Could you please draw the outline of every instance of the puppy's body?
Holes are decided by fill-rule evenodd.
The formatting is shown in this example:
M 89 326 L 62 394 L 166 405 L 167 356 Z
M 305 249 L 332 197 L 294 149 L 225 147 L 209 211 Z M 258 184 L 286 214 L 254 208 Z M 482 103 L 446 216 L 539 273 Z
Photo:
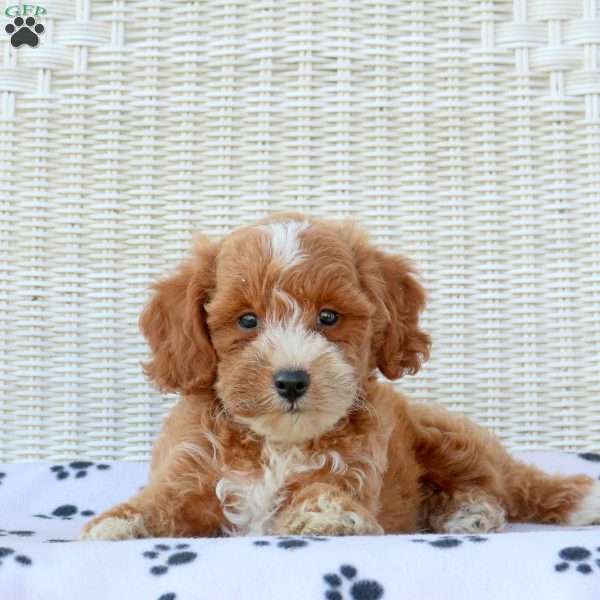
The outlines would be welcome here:
M 600 523 L 600 484 L 585 476 L 554 477 L 513 460 L 493 436 L 466 419 L 434 406 L 411 404 L 389 385 L 376 381 L 375 369 L 392 379 L 417 370 L 429 351 L 429 337 L 419 328 L 418 316 L 424 305 L 424 293 L 406 260 L 375 250 L 355 227 L 285 215 L 233 233 L 220 243 L 200 242 L 193 259 L 160 284 L 140 323 L 154 353 L 146 371 L 162 388 L 182 392 L 154 448 L 150 482 L 137 496 L 89 522 L 83 536 L 90 539 L 121 539 L 130 537 L 241 534 L 373 534 L 428 530 L 457 533 L 501 530 L 506 520 L 580 524 Z

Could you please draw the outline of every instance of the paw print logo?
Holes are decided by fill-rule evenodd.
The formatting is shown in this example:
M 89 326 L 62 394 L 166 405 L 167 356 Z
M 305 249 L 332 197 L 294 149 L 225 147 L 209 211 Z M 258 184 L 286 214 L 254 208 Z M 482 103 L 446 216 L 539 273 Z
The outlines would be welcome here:
M 160 555 L 176 550 L 167 556 L 165 564 L 152 566 L 150 569 L 151 574 L 159 576 L 167 573 L 169 567 L 184 565 L 192 562 L 197 558 L 197 554 L 188 550 L 190 544 L 184 543 L 176 544 L 173 549 L 167 544 L 159 543 L 155 545 L 153 550 L 143 552 L 143 556 L 148 559 L 154 560 L 163 557 Z
M 412 539 L 411 541 L 417 543 L 426 543 L 432 547 L 442 549 L 454 548 L 463 544 L 463 539 L 452 536 L 444 536 L 431 542 L 421 538 Z M 489 538 L 475 535 L 470 535 L 465 537 L 466 540 L 473 543 L 479 543 L 487 541 Z
M 11 548 L 7 547 L 0 547 L 0 566 L 2 566 L 5 558 L 12 557 L 16 563 L 22 566 L 29 566 L 32 564 L 32 560 L 27 556 L 20 554 L 16 554 L 15 550 Z
M 72 520 L 76 516 L 80 516 L 87 517 L 92 516 L 96 513 L 91 510 L 84 510 L 80 511 L 76 506 L 67 504 L 68 505 L 62 505 L 56 508 L 50 515 L 42 514 L 36 514 L 34 517 L 46 519 L 53 519 Z
M 14 19 L 13 23 L 10 23 L 5 26 L 5 30 L 7 34 L 11 35 L 10 41 L 12 46 L 16 48 L 24 44 L 33 47 L 37 47 L 39 40 L 39 35 L 44 32 L 44 26 L 41 24 L 36 24 L 35 19 L 29 15 L 25 20 L 19 16 Z
M 577 572 L 586 575 L 592 573 L 593 569 L 589 562 L 594 562 L 596 566 L 600 569 L 600 558 L 593 558 L 591 551 L 584 547 L 577 546 L 563 548 L 558 554 L 562 561 L 555 565 L 555 571 L 560 572 L 567 572 L 573 565 Z M 595 550 L 600 553 L 600 546 Z
M 2 485 L 2 480 L 6 477 L 6 473 L 2 472 L 0 472 L 0 485 Z
M 308 546 L 311 541 L 316 542 L 320 542 L 327 541 L 329 538 L 313 536 L 292 537 L 286 536 L 282 536 L 275 538 L 278 540 L 275 546 L 282 549 L 291 550 Z M 270 546 L 271 542 L 267 540 L 255 540 L 253 543 L 254 546 L 261 547 Z
M 94 467 L 101 472 L 110 469 L 110 465 L 104 464 L 96 464 L 90 461 L 74 461 L 69 463 L 66 468 L 64 465 L 55 465 L 49 468 L 55 475 L 58 480 L 63 480 L 69 478 L 72 473 L 76 479 L 85 478 L 88 474 L 88 471 Z
M 358 572 L 356 568 L 350 565 L 342 565 L 339 569 L 339 573 L 330 573 L 322 576 L 328 588 L 325 592 L 325 600 L 342 600 L 346 599 L 357 600 L 378 600 L 384 596 L 384 587 L 378 582 L 373 580 L 363 579 L 358 579 Z

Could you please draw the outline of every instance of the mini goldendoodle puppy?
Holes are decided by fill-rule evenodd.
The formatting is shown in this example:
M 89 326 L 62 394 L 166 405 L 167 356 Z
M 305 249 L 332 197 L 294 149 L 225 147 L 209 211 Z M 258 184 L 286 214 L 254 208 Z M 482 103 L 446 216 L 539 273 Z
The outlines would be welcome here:
M 220 241 L 198 240 L 191 258 L 172 276 L 158 283 L 140 324 L 153 353 L 145 371 L 161 389 L 182 393 L 154 447 L 149 484 L 134 497 L 90 521 L 83 532 L 83 539 L 111 540 L 141 537 L 282 534 L 344 535 L 413 532 L 420 530 L 452 533 L 501 531 L 507 520 L 583 525 L 600 523 L 600 482 L 585 476 L 552 476 L 513 459 L 493 436 L 467 419 L 435 406 L 411 403 L 390 385 L 378 382 L 377 369 L 390 380 L 417 372 L 429 353 L 431 339 L 418 325 L 426 296 L 409 261 L 376 249 L 356 226 L 285 213 L 235 231 Z

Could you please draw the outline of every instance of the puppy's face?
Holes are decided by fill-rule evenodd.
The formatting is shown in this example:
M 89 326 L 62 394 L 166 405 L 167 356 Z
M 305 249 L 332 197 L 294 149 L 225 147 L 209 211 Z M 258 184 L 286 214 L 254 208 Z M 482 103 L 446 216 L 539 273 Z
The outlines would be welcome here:
M 365 380 L 377 366 L 390 379 L 417 370 L 429 347 L 429 337 L 418 328 L 418 315 L 423 306 L 424 294 L 405 259 L 385 255 L 368 245 L 365 236 L 353 226 L 305 219 L 293 214 L 237 230 L 218 243 L 200 242 L 194 258 L 183 266 L 175 276 L 158 284 L 155 297 L 140 321 L 155 355 L 146 370 L 162 388 L 190 393 L 213 385 L 228 415 L 271 441 L 298 443 L 322 435 L 364 400 L 360 394 Z
M 367 374 L 372 330 L 370 321 L 374 308 L 362 290 L 351 250 L 328 226 L 312 225 L 305 221 L 292 220 L 287 222 L 276 222 L 238 231 L 224 241 L 217 262 L 215 291 L 206 308 L 211 339 L 217 355 L 217 392 L 228 412 L 260 434 L 277 441 L 299 441 L 316 436 L 331 428 L 356 402 L 361 378 Z

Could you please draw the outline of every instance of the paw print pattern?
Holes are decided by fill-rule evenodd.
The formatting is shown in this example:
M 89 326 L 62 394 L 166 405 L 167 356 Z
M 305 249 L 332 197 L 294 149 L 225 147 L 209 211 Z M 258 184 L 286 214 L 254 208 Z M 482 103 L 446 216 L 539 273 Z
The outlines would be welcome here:
M 384 588 L 379 582 L 367 579 L 363 580 L 357 579 L 358 572 L 356 568 L 350 565 L 342 565 L 339 569 L 339 573 L 332 573 L 326 574 L 323 578 L 328 588 L 325 592 L 325 596 L 326 600 L 344 600 L 345 598 L 355 600 L 377 600 L 383 597 L 384 593 Z M 343 592 L 347 589 L 347 593 Z
M 81 511 L 74 505 L 67 504 L 57 507 L 50 515 L 40 514 L 33 515 L 38 518 L 50 519 L 72 520 L 76 516 L 80 516 L 87 517 L 92 516 L 96 513 L 91 510 L 85 510 Z
M 37 47 L 39 40 L 39 35 L 44 32 L 44 26 L 41 24 L 36 24 L 35 19 L 31 16 L 24 20 L 23 18 L 19 16 L 14 19 L 13 23 L 10 23 L 5 26 L 5 32 L 11 36 L 10 40 L 13 47 L 17 48 L 24 44 L 33 47 Z
M 413 539 L 410 541 L 417 543 L 426 543 L 432 547 L 442 549 L 454 548 L 463 544 L 464 539 L 465 539 L 473 543 L 479 543 L 487 541 L 489 538 L 475 535 L 469 535 L 463 539 L 453 536 L 446 536 L 430 541 L 420 538 Z
M 0 485 L 2 485 L 3 481 L 5 478 L 6 477 L 6 473 L 2 472 L 0 472 Z
M 600 462 L 600 453 L 589 452 L 587 453 L 582 453 L 578 454 L 579 457 L 585 460 L 593 462 Z
M 159 565 L 155 565 L 150 568 L 150 573 L 157 576 L 167 573 L 169 567 L 182 565 L 193 562 L 197 558 L 197 554 L 188 550 L 190 544 L 184 543 L 176 544 L 173 549 L 168 544 L 159 543 L 155 545 L 153 550 L 143 552 L 143 556 L 148 559 L 154 560 L 160 558 L 162 553 L 169 552 L 177 550 L 167 557 L 165 564 Z
M 34 531 L 26 530 L 12 530 L 8 531 L 3 529 L 0 529 L 0 537 L 6 537 L 4 536 L 14 535 L 20 537 L 29 537 L 35 534 L 35 532 Z
M 329 538 L 313 536 L 302 536 L 301 538 L 295 537 L 281 536 L 276 538 L 278 541 L 276 545 L 279 548 L 290 550 L 301 548 L 309 545 L 310 541 L 319 542 L 327 541 Z M 261 547 L 270 546 L 271 542 L 267 540 L 257 540 L 253 542 L 253 546 Z
M 177 597 L 175 593 L 164 593 L 166 594 L 162 594 L 158 599 L 159 600 L 176 600 Z
M 110 465 L 104 464 L 96 464 L 90 461 L 74 461 L 69 463 L 66 468 L 64 465 L 55 465 L 49 468 L 55 475 L 58 480 L 63 480 L 69 478 L 71 474 L 77 479 L 86 477 L 88 475 L 88 471 L 95 466 L 97 470 L 104 471 L 110 469 Z
M 592 573 L 593 568 L 589 563 L 595 564 L 600 570 L 600 558 L 593 558 L 592 552 L 585 547 L 577 546 L 563 548 L 558 554 L 562 561 L 555 565 L 555 571 L 560 572 L 564 572 L 568 570 L 573 566 L 577 572 L 587 575 Z M 600 546 L 595 550 L 600 554 Z
M 11 557 L 18 564 L 22 566 L 29 566 L 32 564 L 32 560 L 27 556 L 21 554 L 17 554 L 15 550 L 11 548 L 7 547 L 0 547 L 0 566 L 2 566 L 5 560 Z

